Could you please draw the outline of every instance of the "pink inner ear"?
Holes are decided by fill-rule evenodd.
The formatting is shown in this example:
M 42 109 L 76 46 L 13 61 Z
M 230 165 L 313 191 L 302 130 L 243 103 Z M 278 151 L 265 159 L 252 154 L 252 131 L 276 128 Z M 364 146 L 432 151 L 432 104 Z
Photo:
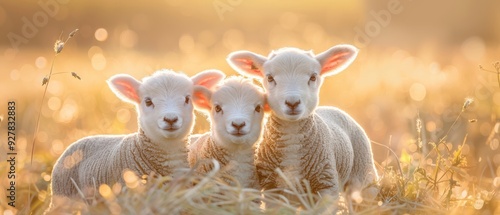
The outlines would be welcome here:
M 257 67 L 255 65 L 253 61 L 249 59 L 245 59 L 239 58 L 241 59 L 236 59 L 236 61 L 240 62 L 245 66 L 242 66 L 242 69 L 249 71 L 253 71 L 257 73 L 261 73 L 260 69 Z
M 322 73 L 325 72 L 330 71 L 335 68 L 342 64 L 347 60 L 349 55 L 351 55 L 351 53 L 349 52 L 342 52 L 334 55 L 327 59 L 325 63 L 324 62 L 323 67 L 321 71 Z
M 131 86 L 129 82 L 125 81 L 117 80 L 116 79 L 115 84 L 120 87 L 119 88 L 120 92 L 126 96 L 128 98 L 137 102 L 140 102 L 140 100 L 137 92 L 135 88 Z
M 198 107 L 208 110 L 210 109 L 210 105 L 208 100 L 204 94 L 200 92 L 194 92 L 195 102 Z

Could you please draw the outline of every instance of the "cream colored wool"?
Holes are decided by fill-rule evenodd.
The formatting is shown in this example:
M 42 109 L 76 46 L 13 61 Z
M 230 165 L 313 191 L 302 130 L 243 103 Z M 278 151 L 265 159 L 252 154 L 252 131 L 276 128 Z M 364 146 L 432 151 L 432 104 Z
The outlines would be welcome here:
M 261 186 L 266 190 L 277 188 L 281 190 L 289 188 L 275 170 L 279 168 L 294 186 L 304 186 L 303 180 L 307 180 L 311 187 L 313 193 L 325 195 L 338 196 L 339 192 L 347 189 L 351 191 L 360 191 L 378 179 L 378 175 L 374 164 L 370 141 L 361 126 L 344 111 L 331 107 L 318 107 L 319 99 L 319 90 L 325 77 L 339 73 L 352 63 L 356 56 L 358 51 L 355 47 L 348 45 L 339 45 L 317 55 L 311 52 L 293 48 L 284 48 L 273 52 L 267 57 L 247 51 L 239 51 L 231 53 L 227 59 L 229 64 L 240 74 L 260 79 L 266 92 L 267 100 L 272 112 L 264 129 L 264 135 L 257 151 L 256 164 Z M 377 188 L 371 187 L 362 194 L 371 199 L 378 193 Z
M 197 105 L 202 111 L 209 112 L 211 124 L 211 131 L 201 135 L 192 135 L 191 139 L 195 141 L 190 144 L 188 158 L 191 167 L 198 165 L 196 170 L 201 174 L 205 174 L 213 170 L 213 165 L 212 160 L 217 160 L 222 168 L 218 175 L 229 184 L 234 185 L 238 184 L 246 188 L 251 188 L 260 189 L 255 167 L 254 163 L 255 145 L 259 140 L 261 136 L 264 113 L 265 97 L 261 89 L 252 84 L 250 80 L 239 77 L 232 77 L 227 79 L 213 91 L 205 91 L 204 98 L 196 101 L 203 101 L 203 105 Z
M 168 70 L 161 70 L 140 82 L 128 75 L 117 75 L 112 77 L 108 83 L 115 94 L 123 100 L 135 104 L 138 111 L 138 132 L 126 135 L 102 135 L 86 137 L 70 145 L 57 161 L 53 169 L 51 182 L 53 198 L 73 198 L 78 196 L 78 189 L 80 189 L 86 197 L 96 195 L 100 184 L 112 185 L 116 183 L 125 184 L 124 172 L 128 169 L 140 177 L 147 175 L 156 175 L 177 177 L 178 171 L 183 168 L 189 168 L 187 157 L 188 134 L 192 132 L 194 117 L 194 108 L 191 99 L 197 92 L 196 88 L 211 87 L 226 76 L 221 72 L 214 70 L 204 71 L 190 78 L 185 75 Z
M 260 189 L 256 169 L 254 163 L 254 159 L 255 149 L 253 148 L 238 150 L 231 152 L 215 143 L 209 133 L 205 133 L 194 143 L 192 143 L 189 149 L 188 161 L 190 166 L 193 167 L 198 163 L 197 172 L 201 174 L 205 174 L 213 170 L 212 158 L 213 159 L 220 163 L 221 169 L 219 172 L 220 177 L 232 186 L 240 185 L 241 187 L 248 188 Z

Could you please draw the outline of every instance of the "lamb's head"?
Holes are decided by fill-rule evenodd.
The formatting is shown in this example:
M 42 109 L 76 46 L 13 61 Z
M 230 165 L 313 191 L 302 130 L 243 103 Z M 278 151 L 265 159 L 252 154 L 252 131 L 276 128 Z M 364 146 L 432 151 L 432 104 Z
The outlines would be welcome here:
M 294 48 L 284 48 L 273 52 L 267 57 L 247 51 L 237 51 L 230 54 L 227 60 L 231 67 L 241 74 L 247 76 L 260 78 L 267 93 L 268 103 L 274 115 L 281 119 L 289 121 L 293 121 L 305 118 L 312 114 L 319 101 L 319 89 L 325 77 L 339 73 L 352 63 L 357 55 L 358 49 L 351 45 L 337 45 L 322 53 L 315 55 L 310 51 L 305 51 Z
M 192 100 L 195 86 L 199 86 L 212 87 L 226 76 L 221 72 L 214 70 L 204 71 L 190 78 L 186 75 L 168 70 L 161 70 L 148 77 L 144 78 L 141 82 L 129 75 L 123 74 L 116 75 L 109 79 L 108 83 L 113 92 L 120 98 L 125 101 L 135 104 L 139 113 L 138 119 L 139 125 L 150 139 L 160 143 L 166 140 L 184 138 L 190 133 L 193 127 L 194 115 Z
M 227 79 L 219 85 L 215 87 L 212 91 L 204 87 L 195 87 L 195 91 L 201 92 L 195 97 L 194 101 L 198 108 L 203 111 L 208 112 L 211 120 L 211 127 L 212 136 L 217 144 L 223 144 L 227 148 L 248 148 L 258 141 L 261 135 L 264 113 L 267 108 L 265 95 L 263 91 L 252 83 L 251 80 L 241 77 L 232 77 Z

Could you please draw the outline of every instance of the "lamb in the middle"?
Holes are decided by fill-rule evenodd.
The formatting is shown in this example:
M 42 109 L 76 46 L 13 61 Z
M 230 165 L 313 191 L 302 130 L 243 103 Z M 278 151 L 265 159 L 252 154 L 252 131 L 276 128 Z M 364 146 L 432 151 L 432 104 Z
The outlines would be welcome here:
M 198 162 L 197 172 L 203 174 L 212 170 L 213 164 L 209 160 L 214 159 L 220 163 L 221 167 L 220 175 L 228 184 L 235 185 L 239 183 L 240 187 L 260 189 L 254 163 L 255 144 L 260 140 L 264 115 L 265 96 L 262 90 L 258 87 L 252 84 L 251 80 L 240 77 L 230 77 L 212 91 L 204 87 L 202 92 L 195 95 L 198 108 L 209 113 L 211 124 L 211 131 L 194 138 L 189 147 L 188 159 L 191 168 Z

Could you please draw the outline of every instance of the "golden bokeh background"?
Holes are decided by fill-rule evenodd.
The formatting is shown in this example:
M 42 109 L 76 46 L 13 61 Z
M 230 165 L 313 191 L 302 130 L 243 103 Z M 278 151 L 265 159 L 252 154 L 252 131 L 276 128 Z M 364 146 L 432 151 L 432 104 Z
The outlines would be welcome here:
M 161 68 L 168 68 L 191 75 L 206 69 L 214 68 L 222 70 L 228 75 L 237 75 L 226 63 L 225 58 L 230 52 L 245 49 L 265 55 L 272 50 L 287 46 L 297 47 L 319 53 L 337 44 L 348 43 L 360 47 L 360 54 L 353 64 L 341 74 L 327 78 L 321 90 L 320 104 L 336 106 L 347 111 L 364 127 L 372 140 L 388 145 L 398 152 L 404 150 L 418 160 L 416 119 L 421 118 L 423 127 L 421 137 L 426 142 L 437 142 L 444 137 L 461 111 L 466 97 L 476 100 L 461 116 L 447 136 L 448 146 L 457 148 L 468 134 L 464 150 L 469 162 L 471 175 L 490 182 L 500 176 L 499 129 L 498 118 L 500 102 L 500 89 L 497 74 L 479 69 L 479 64 L 492 71 L 496 71 L 492 63 L 500 60 L 500 1 L 429 1 L 396 0 L 372 1 L 328 1 L 198 0 L 192 1 L 168 0 L 138 1 L 18 0 L 0 2 L 0 114 L 4 119 L 0 124 L 0 159 L 1 185 L 6 188 L 8 181 L 4 174 L 8 168 L 6 135 L 7 101 L 16 101 L 17 168 L 18 209 L 26 204 L 27 185 L 33 182 L 38 190 L 35 202 L 46 200 L 52 165 L 68 145 L 80 138 L 95 134 L 121 134 L 134 132 L 137 128 L 136 114 L 133 105 L 120 101 L 108 88 L 105 81 L 114 74 L 127 73 L 139 79 Z M 46 97 L 42 100 L 43 91 L 42 80 L 49 72 L 54 57 L 53 44 L 62 35 L 63 40 L 76 28 L 80 29 L 55 59 L 53 73 L 61 73 L 52 76 Z M 41 110 L 40 127 L 36 142 L 33 165 L 29 165 L 32 139 L 40 106 Z M 378 163 L 388 162 L 387 149 L 373 144 L 375 158 Z M 204 117 L 197 113 L 196 134 L 210 128 Z M 8 207 L 2 199 L 0 213 Z M 81 80 L 72 77 L 71 72 L 77 73 Z M 1 189 L 0 196 L 5 196 L 5 189 Z

